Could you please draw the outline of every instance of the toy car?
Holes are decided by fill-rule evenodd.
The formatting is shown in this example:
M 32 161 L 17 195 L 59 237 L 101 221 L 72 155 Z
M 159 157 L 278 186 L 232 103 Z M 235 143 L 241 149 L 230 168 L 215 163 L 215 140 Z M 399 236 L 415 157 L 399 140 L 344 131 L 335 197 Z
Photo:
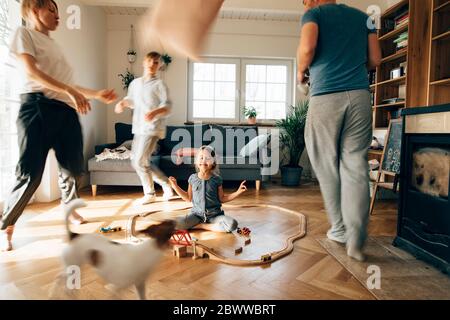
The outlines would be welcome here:
M 239 228 L 237 229 L 237 233 L 243 236 L 250 236 L 251 230 L 249 228 L 245 227 L 241 229 L 242 228 Z
M 102 233 L 108 233 L 121 231 L 123 229 L 120 227 L 114 227 L 116 228 L 108 227 L 103 227 L 98 230 Z

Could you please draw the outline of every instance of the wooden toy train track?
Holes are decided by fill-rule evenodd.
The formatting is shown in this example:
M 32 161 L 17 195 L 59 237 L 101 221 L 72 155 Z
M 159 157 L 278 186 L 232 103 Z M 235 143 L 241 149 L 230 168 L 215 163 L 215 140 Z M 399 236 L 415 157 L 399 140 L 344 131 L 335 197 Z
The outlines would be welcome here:
M 281 250 L 272 252 L 262 255 L 260 259 L 248 260 L 239 259 L 226 257 L 217 252 L 213 249 L 199 242 L 195 239 L 192 240 L 190 245 L 193 247 L 194 259 L 204 258 L 208 257 L 209 259 L 218 261 L 226 264 L 238 266 L 255 266 L 269 264 L 286 256 L 292 252 L 294 248 L 294 242 L 302 238 L 306 235 L 306 227 L 307 223 L 306 218 L 302 213 L 296 211 L 273 205 L 253 204 L 255 205 L 223 205 L 224 209 L 228 208 L 232 209 L 241 208 L 270 208 L 282 211 L 283 212 L 297 216 L 299 218 L 299 222 L 297 232 L 287 237 Z M 148 214 L 141 214 L 130 217 L 127 224 L 126 233 L 127 241 L 140 241 L 140 239 L 136 237 L 136 232 L 135 228 L 137 219 L 148 216 Z M 187 206 L 186 208 L 181 208 L 175 211 L 187 210 L 191 208 L 191 206 Z

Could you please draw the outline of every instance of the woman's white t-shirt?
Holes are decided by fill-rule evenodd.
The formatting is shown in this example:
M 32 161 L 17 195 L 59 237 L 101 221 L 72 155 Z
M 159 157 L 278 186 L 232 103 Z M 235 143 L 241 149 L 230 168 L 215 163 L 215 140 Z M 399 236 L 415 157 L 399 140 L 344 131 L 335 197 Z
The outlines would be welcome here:
M 13 37 L 10 46 L 10 52 L 15 55 L 26 54 L 33 56 L 37 63 L 37 67 L 45 73 L 56 80 L 65 84 L 73 85 L 73 70 L 66 59 L 59 45 L 50 37 L 38 31 L 23 27 L 19 27 Z M 66 94 L 53 91 L 45 87 L 39 83 L 29 78 L 24 67 L 20 62 L 20 69 L 23 74 L 24 83 L 22 87 L 21 93 L 43 92 L 46 97 L 64 102 L 75 109 L 74 104 Z

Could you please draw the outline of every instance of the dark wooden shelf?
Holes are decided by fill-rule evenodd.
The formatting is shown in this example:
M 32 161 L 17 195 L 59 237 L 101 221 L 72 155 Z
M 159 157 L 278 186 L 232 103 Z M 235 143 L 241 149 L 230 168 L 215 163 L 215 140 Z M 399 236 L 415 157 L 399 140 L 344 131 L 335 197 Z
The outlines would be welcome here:
M 405 101 L 403 101 L 401 102 L 394 103 L 388 104 L 383 104 L 374 106 L 374 108 L 400 108 L 405 105 Z
M 431 82 L 430 85 L 434 86 L 445 85 L 450 86 L 450 78 L 446 78 L 448 79 L 444 79 Z
M 399 84 L 401 84 L 406 81 L 406 74 L 405 76 L 399 77 L 400 78 L 390 79 L 385 81 L 379 82 L 378 81 L 377 86 L 388 85 L 394 85 L 398 83 Z
M 438 6 L 434 9 L 434 12 L 437 12 L 441 10 L 450 5 L 450 1 L 446 1 L 448 2 L 442 4 Z
M 409 23 L 408 23 L 404 25 L 380 37 L 379 36 L 379 41 L 382 41 L 390 39 L 398 35 L 407 30 L 408 30 L 409 26 Z
M 444 40 L 449 39 L 450 37 L 450 30 L 448 31 L 443 33 L 436 36 L 432 38 L 433 41 Z
M 398 3 L 387 9 L 382 15 L 383 18 L 386 18 L 394 14 L 396 14 L 397 11 L 403 7 L 409 4 L 409 0 L 403 0 Z
M 385 63 L 388 62 L 393 61 L 402 57 L 406 57 L 407 53 L 407 48 L 404 48 L 394 54 L 391 55 L 386 57 L 381 60 L 381 63 Z

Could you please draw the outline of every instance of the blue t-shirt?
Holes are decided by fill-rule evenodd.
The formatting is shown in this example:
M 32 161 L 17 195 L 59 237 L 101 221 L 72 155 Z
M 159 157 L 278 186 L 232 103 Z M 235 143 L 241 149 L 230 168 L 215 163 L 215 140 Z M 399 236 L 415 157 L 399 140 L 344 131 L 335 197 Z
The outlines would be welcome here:
M 319 30 L 319 36 L 314 59 L 310 67 L 311 96 L 314 96 L 338 92 L 362 89 L 369 89 L 368 71 L 366 65 L 368 61 L 368 39 L 369 33 L 374 33 L 376 30 L 369 21 L 369 16 L 360 10 L 341 4 L 329 4 L 316 7 L 306 12 L 302 19 L 302 26 L 310 22 L 318 24 Z

